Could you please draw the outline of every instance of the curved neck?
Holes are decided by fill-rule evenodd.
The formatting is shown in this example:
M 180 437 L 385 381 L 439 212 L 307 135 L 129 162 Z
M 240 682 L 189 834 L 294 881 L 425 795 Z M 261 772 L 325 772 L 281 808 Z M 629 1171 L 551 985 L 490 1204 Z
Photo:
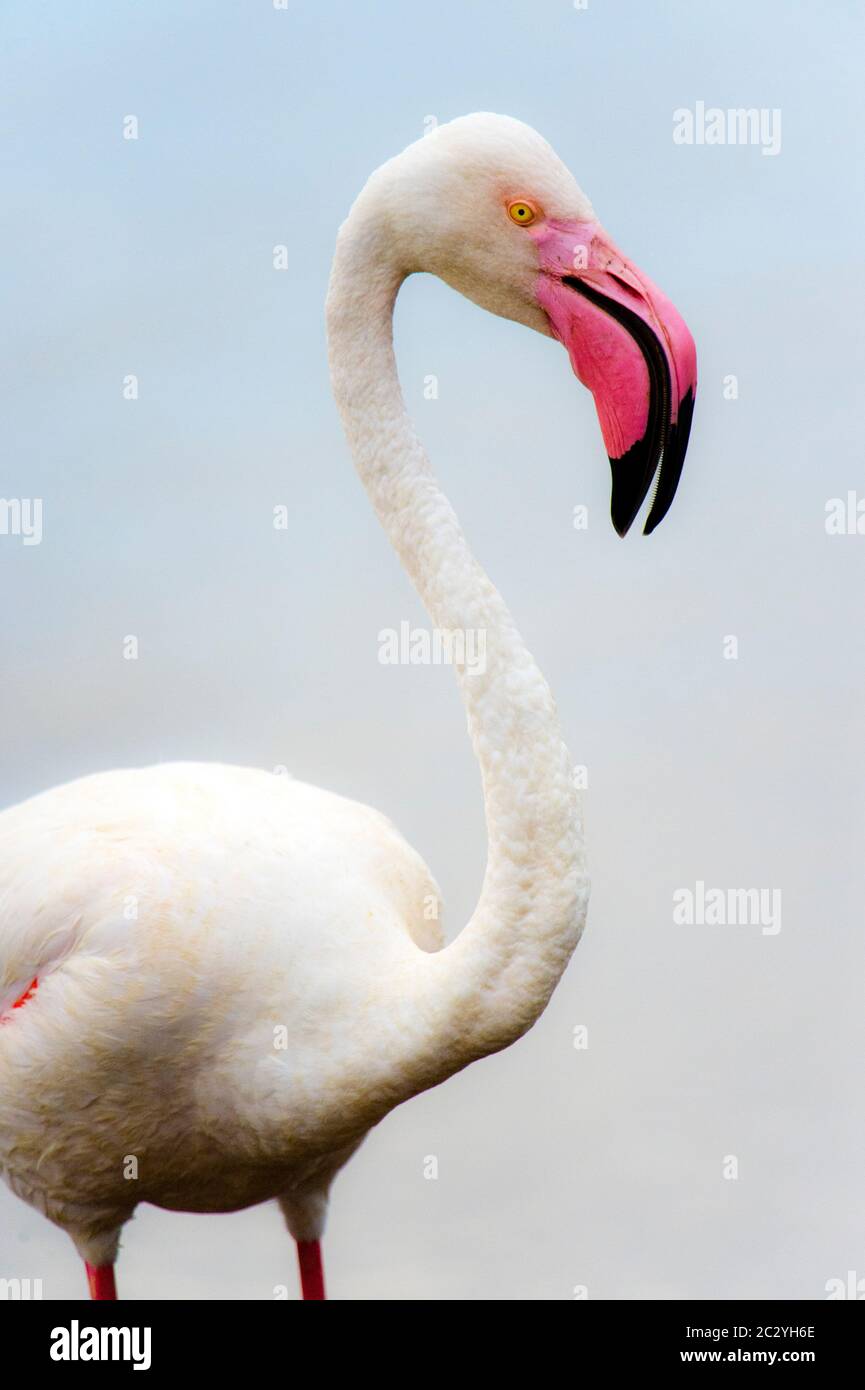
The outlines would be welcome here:
M 437 629 L 485 634 L 485 669 L 455 666 L 473 745 L 481 769 L 488 838 L 488 861 L 480 899 L 470 921 L 454 942 L 435 955 L 419 955 L 414 975 L 394 985 L 409 1093 L 436 1083 L 472 1060 L 507 1045 L 533 1024 L 542 1012 L 581 934 L 588 896 L 578 804 L 571 769 L 549 688 L 523 643 L 501 597 L 471 553 L 453 509 L 439 487 L 405 409 L 393 354 L 392 311 L 404 273 L 389 257 L 384 233 L 356 207 L 340 233 L 328 292 L 327 319 L 332 385 L 358 471 L 383 527 Z

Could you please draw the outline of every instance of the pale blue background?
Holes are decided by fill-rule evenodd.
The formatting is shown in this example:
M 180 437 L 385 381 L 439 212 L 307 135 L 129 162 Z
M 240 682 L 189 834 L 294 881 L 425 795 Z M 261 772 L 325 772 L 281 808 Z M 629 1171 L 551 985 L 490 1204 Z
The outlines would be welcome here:
M 427 858 L 445 890 L 450 934 L 469 916 L 483 872 L 484 836 L 478 781 L 449 671 L 377 665 L 378 629 L 424 618 L 355 481 L 328 390 L 321 309 L 336 228 L 371 169 L 422 133 L 424 121 L 486 108 L 517 115 L 541 129 L 576 173 L 617 242 L 675 299 L 697 338 L 702 378 L 691 451 L 676 506 L 656 536 L 619 542 L 607 520 L 608 472 L 592 405 L 556 344 L 489 317 L 426 277 L 408 283 L 398 309 L 398 352 L 407 400 L 478 554 L 506 595 L 555 690 L 574 757 L 591 769 L 587 807 L 594 888 L 589 930 L 546 1016 L 525 1041 L 391 1115 L 336 1184 L 325 1257 L 335 1298 L 569 1298 L 580 1283 L 595 1297 L 823 1297 L 826 1280 L 864 1267 L 862 1181 L 863 600 L 865 537 L 826 537 L 825 501 L 863 483 L 862 16 L 856 3 L 591 1 L 585 13 L 566 2 L 297 3 L 49 3 L 7 0 L 2 13 L 2 259 L 6 289 L 0 495 L 44 498 L 43 545 L 0 537 L 3 804 L 93 769 L 183 756 L 277 765 L 386 810 Z M 280 1282 L 295 1290 L 294 1254 L 274 1208 L 214 1219 L 143 1210 L 128 1229 L 118 1279 L 126 1296 L 267 1298 Z M 4 1192 L 0 1197 L 0 1276 L 42 1277 L 48 1297 L 79 1296 L 84 1278 L 67 1238 Z M 724 887 L 781 887 L 783 932 L 672 925 L 672 892 L 699 879 Z M 782 108 L 782 150 L 673 146 L 672 111 L 695 104 Z M 290 247 L 291 270 L 272 270 L 273 244 Z M 274 504 L 289 505 L 289 532 L 271 529 Z M 140 637 L 140 661 L 121 660 L 125 634 Z M 738 635 L 740 660 L 722 661 L 722 637 Z M 570 525 L 577 502 L 591 509 L 587 534 Z M 120 138 L 124 115 L 139 116 L 139 141 Z M 739 1181 L 721 1179 L 725 1154 L 739 1156 Z M 141 380 L 137 403 L 120 394 L 127 372 Z M 725 374 L 738 375 L 739 400 L 722 399 Z M 439 376 L 439 400 L 423 400 L 426 374 Z M 579 1023 L 589 1026 L 588 1052 L 570 1042 Z M 438 1181 L 422 1178 L 427 1154 L 439 1157 Z

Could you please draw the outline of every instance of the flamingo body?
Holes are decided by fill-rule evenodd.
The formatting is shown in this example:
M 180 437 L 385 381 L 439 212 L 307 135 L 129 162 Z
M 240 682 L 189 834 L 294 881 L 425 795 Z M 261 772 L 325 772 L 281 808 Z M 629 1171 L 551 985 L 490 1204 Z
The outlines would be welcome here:
M 363 1056 L 388 1043 L 367 984 L 397 975 L 404 961 L 441 945 L 435 910 L 439 893 L 424 863 L 383 816 L 366 807 L 280 775 L 213 764 L 180 764 L 98 774 L 49 791 L 0 814 L 0 933 L 4 946 L 0 1009 L 0 1113 L 16 1121 L 0 1128 L 0 1163 L 16 1191 L 69 1231 L 86 1260 L 101 1265 L 116 1246 L 116 1233 L 140 1200 L 187 1211 L 228 1211 L 279 1196 L 296 1238 L 318 1238 L 330 1179 L 364 1136 Z M 12 1009 L 24 975 L 39 982 L 21 1007 Z M 360 1078 L 346 1104 L 346 1081 Z M 51 1116 L 51 1145 L 46 1152 L 46 1117 Z

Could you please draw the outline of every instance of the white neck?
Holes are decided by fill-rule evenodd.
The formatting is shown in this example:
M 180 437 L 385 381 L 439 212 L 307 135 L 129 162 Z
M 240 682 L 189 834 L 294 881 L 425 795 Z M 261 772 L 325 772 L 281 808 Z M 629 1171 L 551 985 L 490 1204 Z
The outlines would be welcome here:
M 540 1016 L 582 932 L 588 896 L 578 801 L 550 690 L 516 630 L 503 600 L 471 553 L 451 505 L 441 491 L 407 414 L 398 381 L 392 338 L 393 306 L 405 273 L 394 261 L 384 234 L 357 204 L 339 236 L 328 293 L 327 318 L 332 384 L 357 469 L 382 524 L 436 628 L 486 632 L 486 671 L 456 671 L 482 778 L 488 837 L 488 862 L 480 899 L 470 921 L 454 942 L 437 954 L 418 957 L 417 978 L 398 982 L 398 1028 L 410 1055 L 400 1058 L 411 1092 L 431 1086 L 476 1058 L 499 1049 L 518 1038 Z

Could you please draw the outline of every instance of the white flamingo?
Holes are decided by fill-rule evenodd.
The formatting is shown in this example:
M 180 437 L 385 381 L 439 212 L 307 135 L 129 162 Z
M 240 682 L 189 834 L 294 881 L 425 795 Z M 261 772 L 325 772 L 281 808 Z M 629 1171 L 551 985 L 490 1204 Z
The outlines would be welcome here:
M 376 811 L 268 772 L 208 764 L 178 764 L 97 774 L 43 793 L 0 816 L 0 1165 L 13 1190 L 68 1232 L 86 1263 L 93 1298 L 116 1298 L 113 1271 L 121 1228 L 140 1200 L 183 1211 L 228 1211 L 276 1197 L 298 1246 L 304 1298 L 324 1297 L 319 1243 L 332 1179 L 374 1125 L 398 1104 L 520 1037 L 540 1016 L 579 938 L 589 897 L 577 801 L 551 695 L 494 587 L 474 559 L 413 431 L 400 393 L 392 348 L 392 309 L 401 282 L 410 272 L 430 271 L 485 308 L 563 341 L 579 377 L 593 390 L 613 470 L 612 517 L 623 535 L 658 476 L 647 532 L 669 508 L 681 471 L 695 386 L 694 342 L 672 305 L 612 245 L 571 175 L 540 135 L 511 118 L 480 113 L 442 126 L 373 173 L 339 234 L 327 302 L 332 383 L 356 464 L 381 522 L 438 629 L 486 633 L 486 668 L 456 669 L 483 781 L 489 848 L 482 894 L 469 923 L 447 948 L 428 916 L 438 891 L 426 865 Z

